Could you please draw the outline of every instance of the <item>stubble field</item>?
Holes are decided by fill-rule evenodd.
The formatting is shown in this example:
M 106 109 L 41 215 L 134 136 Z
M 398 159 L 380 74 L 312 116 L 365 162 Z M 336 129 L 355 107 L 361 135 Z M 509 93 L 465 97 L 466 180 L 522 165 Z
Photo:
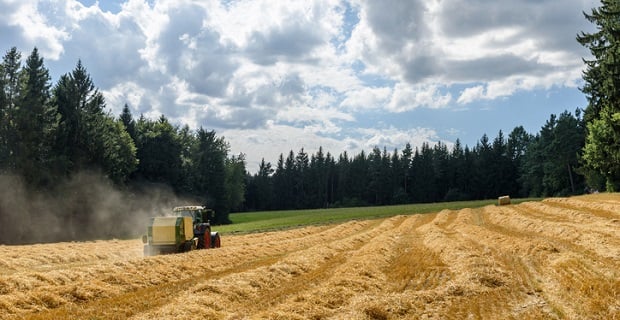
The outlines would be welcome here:
M 620 194 L 599 194 L 572 198 L 556 198 L 507 206 L 488 206 L 476 209 L 446 210 L 433 214 L 413 215 L 243 235 L 224 235 L 220 249 L 144 258 L 140 240 L 47 244 L 23 246 L 0 246 L 0 318 L 53 319 L 462 319 L 620 319 Z

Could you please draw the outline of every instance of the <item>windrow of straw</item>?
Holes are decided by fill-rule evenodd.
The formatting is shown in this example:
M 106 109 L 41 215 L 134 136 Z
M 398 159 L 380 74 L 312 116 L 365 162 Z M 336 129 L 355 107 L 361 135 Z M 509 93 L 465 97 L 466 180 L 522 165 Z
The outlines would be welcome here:
M 195 319 L 455 319 L 478 318 L 509 319 L 620 319 L 620 194 L 567 198 L 558 198 L 506 206 L 489 206 L 477 209 L 446 210 L 433 214 L 401 216 L 378 220 L 354 221 L 336 225 L 310 227 L 283 231 L 223 237 L 223 248 L 173 255 L 142 258 L 140 241 L 107 241 L 10 247 L 0 247 L 0 318 L 53 319 Z

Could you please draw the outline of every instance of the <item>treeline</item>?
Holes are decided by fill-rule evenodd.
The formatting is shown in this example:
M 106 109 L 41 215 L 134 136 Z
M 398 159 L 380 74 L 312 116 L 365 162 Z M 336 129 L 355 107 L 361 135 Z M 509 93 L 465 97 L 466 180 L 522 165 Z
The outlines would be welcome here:
M 54 85 L 36 47 L 22 64 L 20 51 L 12 47 L 4 56 L 0 68 L 0 173 L 7 182 L 9 177 L 18 176 L 29 192 L 46 192 L 62 198 L 57 188 L 83 172 L 96 172 L 130 194 L 140 191 L 147 192 L 151 186 L 168 186 L 178 195 L 199 203 L 207 203 L 217 211 L 216 223 L 228 223 L 228 213 L 242 204 L 244 193 L 245 161 L 243 155 L 230 156 L 228 143 L 212 131 L 201 128 L 195 131 L 172 125 L 164 115 L 154 121 L 143 117 L 134 120 L 126 104 L 121 115 L 116 117 L 107 111 L 105 100 L 94 84 L 85 67 L 78 61 L 75 69 L 64 75 Z M 71 225 L 94 220 L 94 210 L 84 210 L 88 204 L 63 213 L 62 219 Z M 9 228 L 11 221 L 7 221 L 8 211 L 24 210 L 18 206 L 10 206 L 0 201 L 0 226 Z M 84 185 L 85 190 L 93 186 Z
M 296 154 L 291 150 L 287 156 L 281 154 L 275 166 L 263 159 L 256 174 L 247 176 L 245 210 L 293 209 L 369 205 L 381 205 L 481 199 L 488 199 L 507 194 L 515 197 L 565 195 L 585 192 L 584 177 L 575 169 L 579 167 L 578 155 L 584 144 L 584 125 L 579 109 L 574 115 L 568 112 L 552 116 L 536 135 L 529 134 L 519 125 L 506 137 L 501 130 L 492 141 L 484 134 L 474 147 L 463 146 L 458 139 L 451 148 L 441 141 L 432 146 L 426 143 L 414 150 L 408 143 L 402 151 L 375 148 L 369 153 L 364 152 L 351 156 L 345 152 L 335 157 L 321 148 L 314 154 L 309 155 L 302 149 Z
M 613 190 L 617 163 L 602 156 L 618 151 L 603 149 L 608 144 L 614 147 L 615 139 L 598 149 L 587 149 L 593 130 L 612 130 L 597 118 L 601 112 L 589 105 L 583 117 L 581 110 L 551 116 L 538 133 L 530 134 L 519 125 L 506 136 L 501 130 L 492 140 L 486 134 L 472 147 L 462 145 L 458 139 L 451 147 L 442 142 L 432 145 L 427 143 L 415 148 L 408 144 L 401 150 L 374 149 L 350 156 L 345 152 L 335 156 L 321 148 L 312 155 L 303 149 L 280 156 L 275 164 L 263 160 L 256 175 L 247 173 L 244 155 L 229 155 L 229 144 L 213 131 L 172 125 L 163 114 L 159 119 L 134 118 L 126 104 L 118 118 L 106 111 L 106 102 L 79 60 L 75 69 L 61 77 L 55 85 L 51 84 L 49 73 L 35 48 L 23 64 L 17 48 L 12 48 L 4 55 L 0 69 L 0 175 L 20 177 L 29 192 L 46 192 L 62 199 L 65 188 L 57 188 L 84 172 L 96 172 L 126 194 L 147 193 L 155 186 L 167 187 L 180 197 L 207 204 L 218 212 L 215 223 L 229 223 L 228 215 L 230 211 L 296 209 L 486 199 L 506 194 L 516 197 L 565 195 L 583 193 L 587 188 Z M 71 231 L 96 220 L 94 210 L 88 210 L 88 196 L 78 196 L 80 204 L 62 213 L 60 219 L 71 224 Z M 13 209 L 0 201 L 0 226 L 12 225 L 6 212 Z
M 0 66 L 0 170 L 5 174 L 14 174 L 22 177 L 29 188 L 36 191 L 51 190 L 77 173 L 88 171 L 100 172 L 118 187 L 129 192 L 144 191 L 153 186 L 169 186 L 177 195 L 207 204 L 215 209 L 218 214 L 215 223 L 227 223 L 230 210 L 256 210 L 318 208 L 340 206 L 379 205 L 493 198 L 505 194 L 519 197 L 561 195 L 584 192 L 584 177 L 579 170 L 579 154 L 584 145 L 585 125 L 579 110 L 573 114 L 565 112 L 558 116 L 553 115 L 536 135 L 528 134 L 523 127 L 516 127 L 507 137 L 500 131 L 492 141 L 485 134 L 474 147 L 464 146 L 458 141 L 451 147 L 441 142 L 434 145 L 425 144 L 415 150 L 407 144 L 402 151 L 377 148 L 351 156 L 345 152 L 335 156 L 321 148 L 313 155 L 303 150 L 280 157 L 275 165 L 263 160 L 256 175 L 247 174 L 244 155 L 230 156 L 228 143 L 213 131 L 174 126 L 163 115 L 158 119 L 134 118 L 126 104 L 118 118 L 106 111 L 106 103 L 81 62 L 52 87 L 48 71 L 35 48 L 22 66 L 20 53 L 14 47 L 6 53 Z M 81 210 L 67 214 L 71 221 L 89 220 L 75 216 L 88 214 Z

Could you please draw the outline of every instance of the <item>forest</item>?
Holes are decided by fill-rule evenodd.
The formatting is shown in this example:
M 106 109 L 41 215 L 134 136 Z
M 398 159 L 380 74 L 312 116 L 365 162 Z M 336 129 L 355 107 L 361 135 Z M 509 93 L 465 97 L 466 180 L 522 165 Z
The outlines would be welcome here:
M 356 154 L 320 148 L 313 154 L 307 153 L 303 146 L 280 155 L 279 159 L 263 159 L 258 169 L 246 167 L 244 154 L 232 155 L 228 143 L 213 130 L 172 123 L 163 115 L 156 119 L 132 115 L 127 104 L 119 115 L 111 114 L 104 98 L 81 61 L 54 84 L 36 47 L 23 62 L 21 53 L 14 47 L 6 52 L 0 65 L 0 171 L 2 192 L 0 206 L 0 243 L 28 232 L 27 224 L 47 216 L 68 225 L 66 238 L 88 238 L 120 235 L 134 232 L 125 228 L 93 231 L 86 228 L 101 219 L 89 205 L 88 191 L 97 193 L 92 185 L 80 183 L 86 173 L 107 186 L 102 193 L 118 192 L 117 202 L 132 202 L 158 187 L 168 190 L 177 197 L 208 205 L 216 210 L 215 224 L 229 223 L 229 212 L 360 206 L 484 199 L 505 195 L 516 197 L 536 197 L 569 195 L 600 190 L 617 191 L 620 184 L 620 65 L 616 62 L 620 44 L 614 24 L 605 23 L 618 17 L 620 10 L 615 10 L 614 4 L 603 0 L 603 6 L 584 16 L 599 27 L 596 33 L 580 33 L 576 40 L 592 52 L 592 60 L 585 60 L 583 91 L 589 102 L 585 108 L 550 116 L 539 132 L 529 133 L 519 125 L 506 134 L 501 130 L 492 138 L 484 134 L 474 146 L 440 142 L 413 147 L 408 143 L 399 150 L 379 146 Z M 76 199 L 72 205 L 53 211 L 54 202 L 48 199 Z M 111 219 L 122 219 L 129 209 L 109 208 Z M 31 196 L 17 195 L 33 195 L 46 204 L 33 207 L 29 203 Z M 15 218 L 28 216 L 16 223 L 22 227 L 15 228 Z
M 434 145 L 427 144 L 414 148 L 408 144 L 400 151 L 376 147 L 368 153 L 364 152 L 351 156 L 344 152 L 335 157 L 321 148 L 314 154 L 308 155 L 303 148 L 297 153 L 290 151 L 287 156 L 280 155 L 276 165 L 262 161 L 256 174 L 247 177 L 244 210 L 272 210 L 351 206 L 382 205 L 487 199 L 506 194 L 516 197 L 535 197 L 583 193 L 585 189 L 585 178 L 579 171 L 578 153 L 584 146 L 584 126 L 579 109 L 574 115 L 568 112 L 551 116 L 539 133 L 533 135 L 526 132 L 522 126 L 516 127 L 506 137 L 501 130 L 491 141 L 485 133 L 474 147 L 462 146 L 458 139 L 451 148 L 441 141 Z
M 13 48 L 4 55 L 2 66 L 3 83 L 0 164 L 2 171 L 22 177 L 29 188 L 51 190 L 61 181 L 83 170 L 97 170 L 120 188 L 132 188 L 146 184 L 168 185 L 176 194 L 192 197 L 210 204 L 220 213 L 217 223 L 226 223 L 229 211 L 319 208 L 323 207 L 380 205 L 494 198 L 504 193 L 520 197 L 576 194 L 584 191 L 584 177 L 578 172 L 579 164 L 578 154 L 585 142 L 584 125 L 580 110 L 551 116 L 540 132 L 534 135 L 526 132 L 523 127 L 516 127 L 506 137 L 501 130 L 492 141 L 485 133 L 474 147 L 462 146 L 459 140 L 450 148 L 443 142 L 414 148 L 408 144 L 400 151 L 377 147 L 370 151 L 352 155 L 343 152 L 336 156 L 321 148 L 314 154 L 307 154 L 302 146 L 299 151 L 281 155 L 275 164 L 263 160 L 256 174 L 248 174 L 243 154 L 230 156 L 228 143 L 213 131 L 200 128 L 193 131 L 187 126 L 172 125 L 163 114 L 159 119 L 134 118 L 126 104 L 118 117 L 109 113 L 102 95 L 96 88 L 85 67 L 78 61 L 74 70 L 62 76 L 56 85 L 51 86 L 49 74 L 35 47 L 23 66 L 20 61 L 21 53 Z

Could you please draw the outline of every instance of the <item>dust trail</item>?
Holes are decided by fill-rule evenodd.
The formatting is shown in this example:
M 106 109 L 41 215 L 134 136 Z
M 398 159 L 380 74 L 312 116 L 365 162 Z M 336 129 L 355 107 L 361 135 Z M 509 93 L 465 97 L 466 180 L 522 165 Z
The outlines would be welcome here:
M 175 196 L 172 190 L 162 185 L 148 185 L 126 190 L 120 190 L 107 179 L 96 172 L 82 172 L 59 184 L 50 192 L 31 192 L 19 177 L 12 175 L 0 175 L 0 244 L 24 244 L 33 243 L 136 237 L 142 233 L 148 217 L 163 214 L 176 205 L 194 203 L 190 200 L 182 200 Z

